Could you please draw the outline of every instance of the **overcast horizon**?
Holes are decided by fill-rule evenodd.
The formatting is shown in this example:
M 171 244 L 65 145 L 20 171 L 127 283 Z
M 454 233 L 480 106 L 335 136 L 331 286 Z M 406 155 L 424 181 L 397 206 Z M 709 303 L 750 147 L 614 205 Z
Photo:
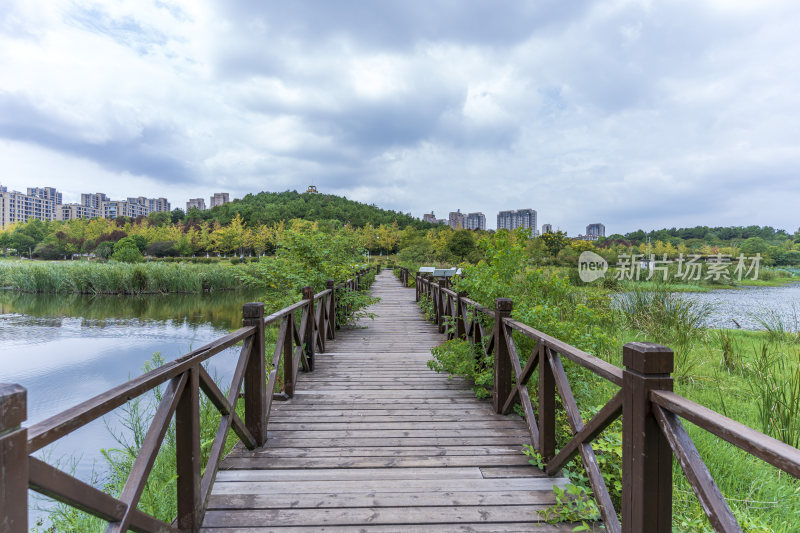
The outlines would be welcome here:
M 186 199 L 225 191 L 237 198 L 262 191 L 304 190 L 311 183 L 321 191 L 419 216 L 432 210 L 442 219 L 449 211 L 484 212 L 492 229 L 499 210 L 534 208 L 539 220 L 577 235 L 591 222 L 603 222 L 608 233 L 690 226 L 767 225 L 793 232 L 800 226 L 800 145 L 799 2 L 722 0 L 688 1 L 535 2 L 430 0 L 426 2 L 195 1 L 127 0 L 99 3 L 77 0 L 30 1 L 6 0 L 0 7 L 0 183 L 12 189 L 50 185 L 63 191 L 65 201 L 78 201 L 81 192 L 105 192 L 113 198 L 166 196 L 174 207 L 185 208 Z

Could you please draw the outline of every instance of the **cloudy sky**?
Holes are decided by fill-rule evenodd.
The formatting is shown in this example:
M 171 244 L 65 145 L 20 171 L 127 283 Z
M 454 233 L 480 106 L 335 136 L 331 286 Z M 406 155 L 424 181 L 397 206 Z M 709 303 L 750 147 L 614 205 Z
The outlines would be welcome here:
M 77 201 L 81 192 L 103 191 L 113 196 L 166 196 L 178 208 L 189 198 L 226 190 L 238 198 L 249 192 L 300 189 L 314 183 L 320 190 L 421 216 L 424 212 L 483 211 L 491 228 L 498 210 L 533 207 L 540 219 L 578 235 L 589 222 L 604 221 L 609 233 L 674 226 L 767 224 L 795 231 L 800 224 L 800 6 L 796 0 L 531 1 L 479 0 L 325 1 L 3 0 L 0 4 L 0 183 L 14 189 L 48 185 L 64 190 L 65 201 Z

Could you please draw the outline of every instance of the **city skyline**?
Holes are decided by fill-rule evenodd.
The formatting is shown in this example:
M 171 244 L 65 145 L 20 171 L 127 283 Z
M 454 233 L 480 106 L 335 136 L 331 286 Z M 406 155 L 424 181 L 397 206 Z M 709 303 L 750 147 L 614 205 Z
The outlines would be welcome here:
M 423 11 L 403 2 L 355 3 L 175 1 L 168 6 L 155 0 L 99 4 L 81 0 L 7 1 L 1 6 L 0 44 L 6 52 L 0 60 L 0 180 L 17 189 L 46 182 L 73 199 L 83 190 L 103 190 L 114 197 L 126 197 L 128 186 L 149 196 L 170 198 L 175 205 L 222 190 L 239 199 L 249 192 L 303 190 L 312 182 L 320 191 L 421 216 L 432 209 L 446 214 L 451 206 L 492 214 L 518 203 L 538 205 L 542 216 L 571 234 L 580 234 L 589 220 L 600 220 L 621 232 L 674 226 L 758 224 L 794 230 L 799 225 L 795 207 L 800 201 L 800 149 L 795 140 L 800 122 L 800 73 L 793 67 L 800 52 L 793 21 L 800 19 L 800 3 L 788 1 L 749 3 L 706 0 L 689 3 L 501 3 L 478 0 L 468 6 L 435 0 Z

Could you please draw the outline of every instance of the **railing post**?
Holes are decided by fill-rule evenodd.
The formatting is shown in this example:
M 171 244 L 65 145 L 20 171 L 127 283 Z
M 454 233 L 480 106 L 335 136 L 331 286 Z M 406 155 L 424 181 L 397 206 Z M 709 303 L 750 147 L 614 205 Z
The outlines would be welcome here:
M 257 328 L 253 338 L 253 342 L 245 371 L 244 384 L 245 418 L 245 424 L 259 447 L 266 443 L 266 427 L 265 423 L 266 417 L 267 394 L 274 392 L 266 390 L 265 336 L 264 331 L 264 304 L 260 302 L 254 302 L 243 305 L 243 326 L 253 326 Z
M 538 348 L 539 360 L 538 364 L 539 376 L 539 404 L 538 408 L 539 426 L 539 452 L 547 462 L 555 456 L 556 438 L 556 387 L 554 375 L 547 356 L 548 349 L 541 344 Z
M 376 267 L 376 274 L 380 274 L 381 270 L 381 268 L 380 264 L 377 264 Z
M 282 357 L 283 361 L 284 379 L 284 393 L 291 399 L 294 395 L 294 390 L 295 386 L 294 381 L 294 343 L 295 341 L 293 333 L 295 327 L 295 321 L 294 312 L 291 312 L 282 319 L 287 321 L 283 343 L 283 353 Z
M 200 430 L 199 381 L 199 367 L 194 367 L 187 370 L 189 378 L 184 389 L 181 393 L 175 412 L 175 419 L 177 487 L 177 526 L 179 530 L 195 532 L 200 529 L 203 510 L 203 502 L 201 496 L 201 453 Z
M 315 349 L 313 340 L 314 338 L 315 316 L 314 303 L 314 292 L 313 287 L 308 286 L 302 288 L 302 297 L 309 300 L 306 310 L 308 314 L 306 324 L 306 329 L 303 333 L 306 354 L 309 367 L 309 371 L 313 371 L 314 365 L 314 359 Z
M 328 314 L 330 323 L 330 327 L 327 333 L 329 339 L 334 339 L 336 326 L 336 312 L 335 281 L 330 279 L 326 281 L 326 289 L 331 290 L 326 303 L 328 306 Z
M 0 384 L 0 533 L 28 532 L 28 470 L 27 429 L 20 427 L 27 417 L 26 389 L 16 384 Z
M 623 413 L 622 532 L 627 533 L 644 532 L 667 533 L 672 531 L 672 451 L 655 418 L 649 396 L 651 390 L 673 390 L 673 381 L 670 375 L 674 368 L 674 354 L 670 348 L 652 343 L 632 342 L 623 346 Z
M 464 291 L 458 291 L 456 299 L 456 326 L 455 337 L 459 339 L 466 339 L 466 317 L 464 316 L 462 298 L 466 297 L 467 293 Z
M 436 294 L 436 321 L 438 328 L 439 333 L 444 333 L 445 329 L 444 322 L 444 314 L 443 310 L 445 301 L 444 294 L 442 290 L 443 287 L 441 281 L 437 281 Z
M 417 272 L 415 279 L 415 302 L 419 302 L 420 300 L 421 283 L 421 276 Z
M 508 298 L 496 298 L 495 305 L 494 344 L 495 349 L 494 358 L 494 368 L 495 380 L 493 392 L 493 399 L 494 409 L 496 413 L 503 414 L 503 410 L 504 404 L 512 389 L 512 368 L 509 353 L 509 349 L 505 339 L 503 319 L 510 316 L 513 306 L 513 301 Z

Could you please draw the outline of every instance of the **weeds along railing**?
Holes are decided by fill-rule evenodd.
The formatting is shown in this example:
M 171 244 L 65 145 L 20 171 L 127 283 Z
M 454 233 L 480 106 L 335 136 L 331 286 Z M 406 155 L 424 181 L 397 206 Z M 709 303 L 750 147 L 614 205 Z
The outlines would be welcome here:
M 26 418 L 26 390 L 20 385 L 0 383 L 0 533 L 28 532 L 28 488 L 109 522 L 106 532 L 124 532 L 130 530 L 146 533 L 177 531 L 197 531 L 201 524 L 228 433 L 231 428 L 249 450 L 262 446 L 267 442 L 267 425 L 273 400 L 287 400 L 295 394 L 298 370 L 313 371 L 315 351 L 324 352 L 326 343 L 335 337 L 337 304 L 336 287 L 357 291 L 367 270 L 360 270 L 354 277 L 339 285 L 329 280 L 324 291 L 314 295 L 312 287 L 304 287 L 301 301 L 265 317 L 263 303 L 248 303 L 243 306 L 243 327 L 177 359 L 27 428 L 21 427 Z M 34 457 L 35 452 L 123 405 L 130 400 L 165 384 L 164 391 L 121 494 L 114 497 Z M 137 505 L 173 417 L 175 422 L 177 484 L 177 518 L 169 524 L 138 510 Z M 209 358 L 243 341 L 227 396 L 221 391 L 201 364 Z M 201 471 L 200 410 L 200 390 L 222 415 L 204 471 Z M 279 324 L 276 346 L 267 368 L 265 351 L 265 326 Z M 284 388 L 279 394 L 273 392 L 282 365 Z M 241 395 L 244 403 L 244 421 L 235 411 Z
M 556 475 L 576 454 L 580 455 L 607 531 L 632 533 L 672 531 L 672 459 L 673 453 L 714 529 L 723 532 L 735 532 L 741 529 L 684 427 L 681 418 L 795 477 L 800 479 L 800 450 L 752 429 L 673 392 L 674 355 L 671 349 L 657 344 L 636 342 L 623 346 L 624 370 L 511 318 L 512 299 L 497 298 L 494 311 L 449 289 L 447 281 L 437 282 L 428 275 L 417 275 L 416 299 L 427 298 L 432 304 L 432 319 L 443 333 L 447 329 L 449 337 L 469 340 L 494 358 L 493 406 L 497 413 L 507 414 L 517 401 L 521 404 L 533 446 L 546 462 L 544 469 L 548 475 Z M 622 483 L 621 524 L 601 473 L 591 442 L 621 415 L 622 419 Z M 587 423 L 582 419 L 562 363 L 563 357 L 621 388 Z M 556 393 L 560 398 L 573 437 L 560 450 L 556 450 Z M 523 368 L 513 336 L 514 331 L 536 342 L 535 346 Z M 528 392 L 528 382 L 538 371 L 538 412 L 534 411 Z M 490 318 L 494 324 L 489 336 L 482 322 Z

